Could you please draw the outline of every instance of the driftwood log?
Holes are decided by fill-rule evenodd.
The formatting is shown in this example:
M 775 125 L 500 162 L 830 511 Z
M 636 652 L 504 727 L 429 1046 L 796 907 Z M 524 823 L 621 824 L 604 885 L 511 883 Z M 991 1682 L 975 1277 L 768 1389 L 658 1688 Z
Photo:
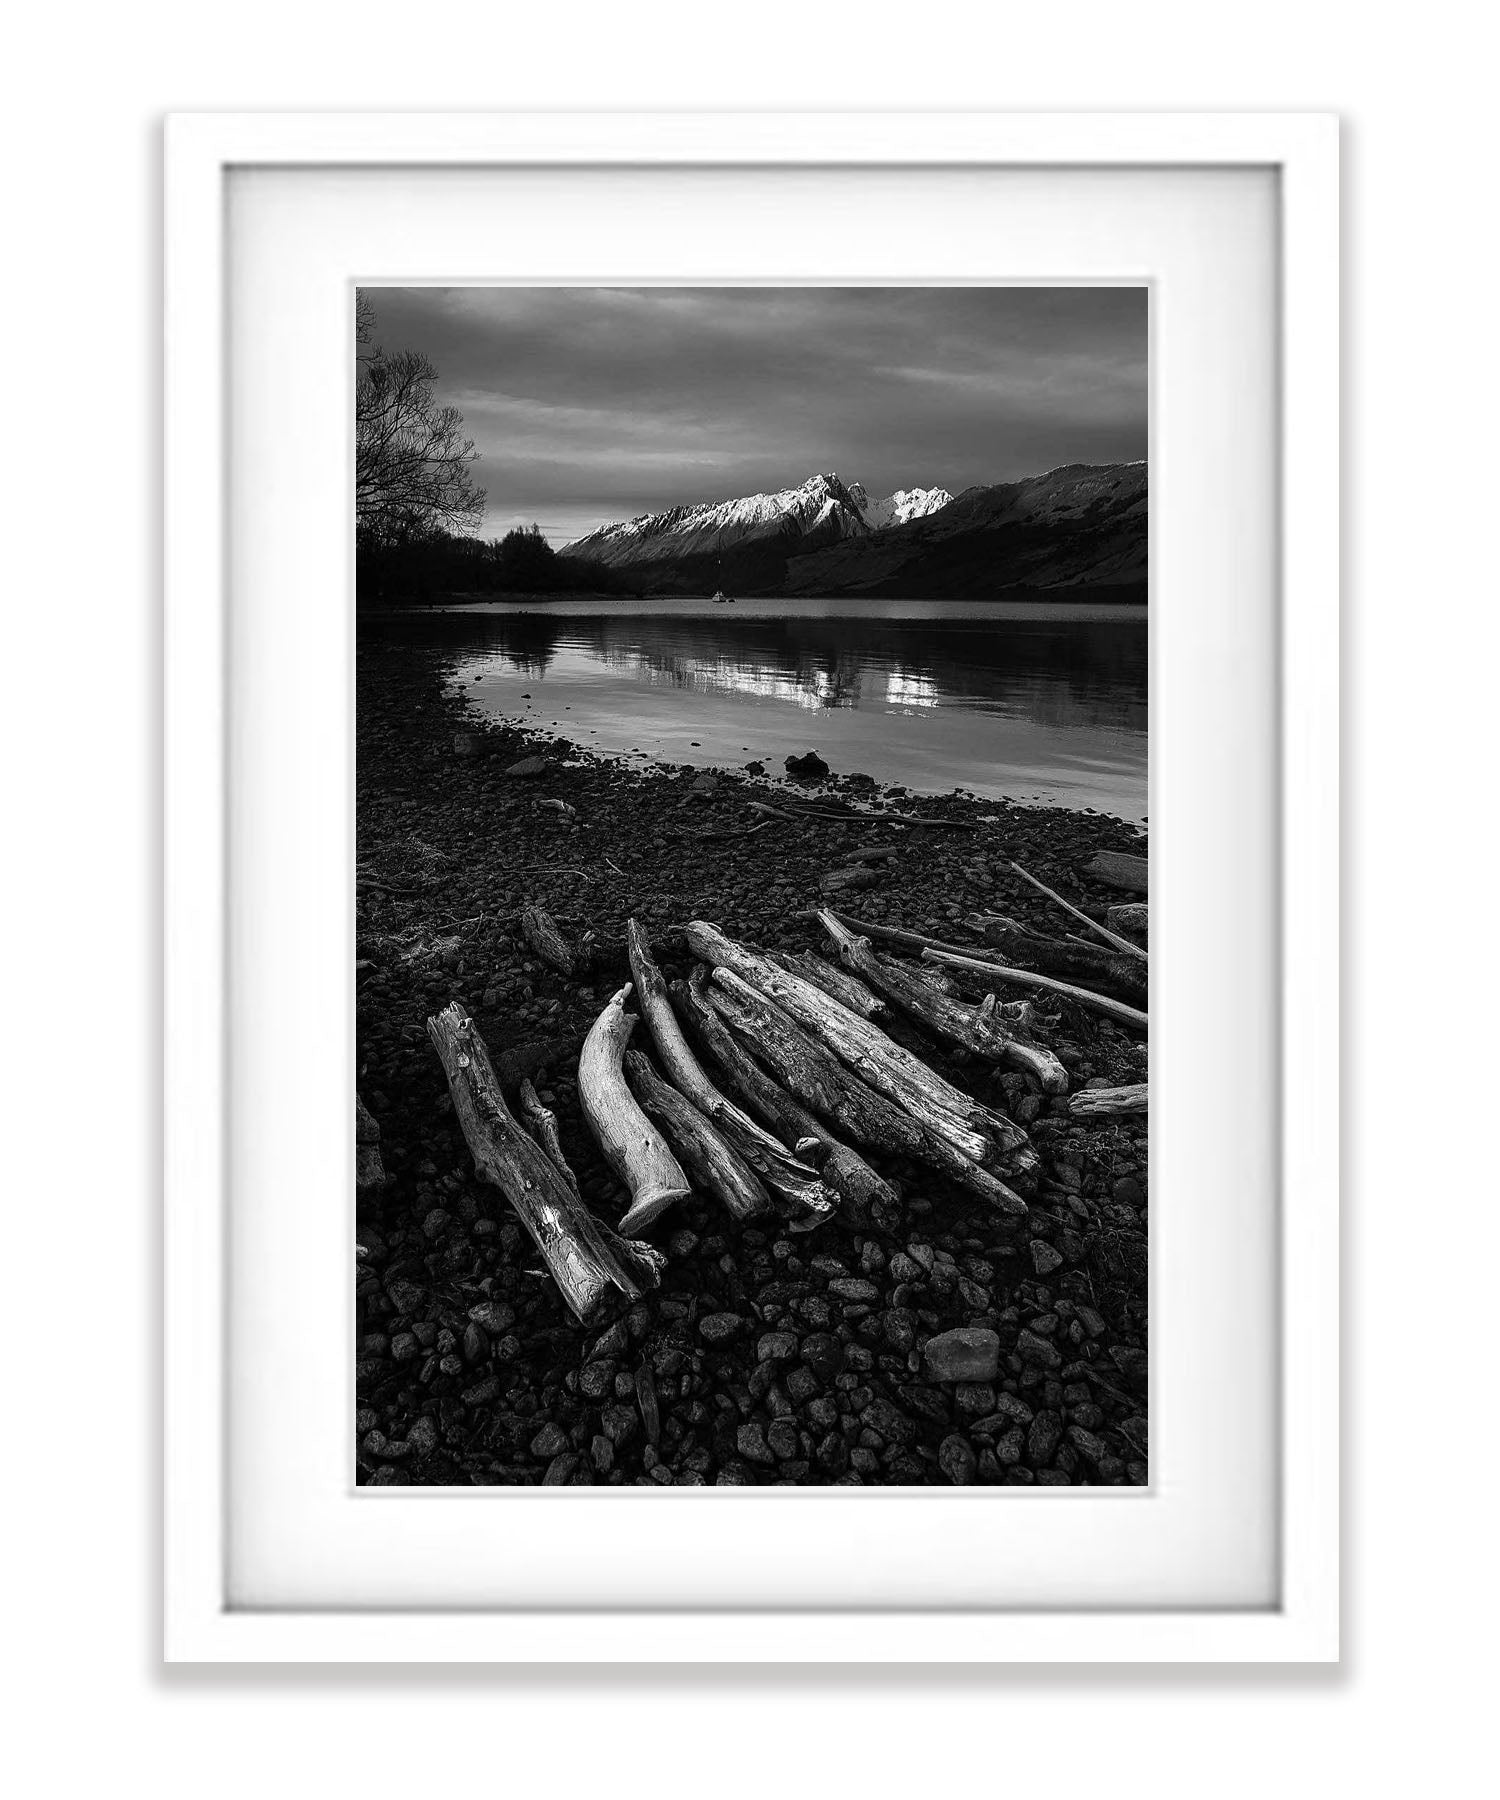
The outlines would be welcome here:
M 1145 960 L 1146 953 L 1132 941 L 1115 933 L 1070 903 L 1054 890 L 1030 874 L 1019 864 L 1013 861 L 1009 864 L 1013 872 L 1071 916 L 1084 924 L 1093 935 L 1101 938 L 1122 954 Z
M 1058 994 L 1120 1022 L 1141 1030 L 1148 1029 L 1148 1015 L 1143 1011 L 1100 994 L 1034 972 L 1001 965 L 965 954 L 957 954 L 944 950 L 927 949 L 922 952 L 924 959 L 983 977 L 986 982 L 998 981 Z
M 714 1086 L 694 1055 L 673 1012 L 663 976 L 652 955 L 648 935 L 637 920 L 629 920 L 625 940 L 641 1009 L 661 1063 L 673 1085 L 705 1115 L 774 1193 L 782 1199 L 795 1219 L 822 1221 L 831 1217 L 837 1206 L 837 1194 L 822 1181 L 817 1169 L 803 1162 Z
M 626 1234 L 643 1229 L 691 1190 L 685 1174 L 662 1136 L 643 1113 L 625 1082 L 622 1057 L 636 1019 L 623 1011 L 632 987 L 628 984 L 612 997 L 587 1035 L 579 1061 L 578 1084 L 580 1103 L 608 1163 L 628 1186 L 632 1201 L 618 1228 Z
M 954 1087 L 873 1024 L 850 1011 L 819 988 L 730 939 L 708 922 L 694 920 L 685 928 L 692 953 L 715 968 L 729 970 L 764 996 L 772 999 L 864 1081 L 947 1140 L 964 1157 L 977 1164 L 990 1158 L 999 1142 L 991 1126 L 996 1115 Z M 1007 1120 L 1005 1130 L 1024 1139 Z
M 1144 1002 L 1148 994 L 1148 963 L 1139 955 L 1126 956 L 1102 945 L 1051 938 L 1003 915 L 985 914 L 971 916 L 964 922 L 1009 962 L 1058 976 L 1110 986 L 1134 1000 Z
M 581 1199 L 581 1191 L 575 1174 L 568 1162 L 560 1141 L 555 1113 L 541 1101 L 530 1079 L 521 1080 L 518 1092 L 519 1102 L 522 1114 L 533 1136 L 576 1196 Z
M 834 1136 L 818 1118 L 768 1075 L 709 1005 L 700 990 L 708 972 L 700 966 L 698 987 L 679 981 L 671 984 L 671 998 L 680 1018 L 691 1025 L 700 1043 L 714 1060 L 728 1086 L 754 1115 L 818 1168 L 821 1177 L 842 1197 L 842 1213 L 855 1225 L 867 1222 L 892 1231 L 900 1219 L 899 1201 L 892 1187 L 854 1150 Z
M 1144 1083 L 1118 1087 L 1081 1090 L 1072 1096 L 1068 1104 L 1069 1113 L 1075 1117 L 1113 1116 L 1140 1113 L 1148 1110 L 1148 1085 Z
M 976 1160 L 961 1153 L 951 1141 L 862 1080 L 778 1004 L 724 967 L 715 970 L 711 986 L 702 984 L 696 992 L 802 1102 L 865 1147 L 906 1156 L 938 1170 L 1005 1212 L 1023 1214 L 1028 1210 L 1022 1197 Z M 1039 1161 L 1019 1129 L 1005 1121 L 1016 1142 L 1010 1172 L 1031 1173 Z
M 1017 1036 L 1006 1021 L 997 1015 L 998 1002 L 992 995 L 976 1007 L 941 993 L 911 970 L 878 957 L 867 938 L 848 930 L 831 911 L 818 915 L 848 967 L 928 1030 L 994 1063 L 1006 1063 L 1033 1075 L 1047 1094 L 1066 1093 L 1068 1082 L 1066 1071 L 1053 1053 L 1037 1043 Z
M 530 1138 L 508 1109 L 485 1044 L 466 1013 L 456 1002 L 428 1020 L 428 1033 L 444 1068 L 457 1117 L 480 1176 L 499 1189 L 529 1232 L 569 1307 L 580 1323 L 588 1323 L 613 1291 L 634 1302 L 649 1287 L 658 1286 L 664 1259 L 647 1245 L 625 1241 L 593 1218 L 540 1147 Z
M 1146 858 L 1123 853 L 1100 851 L 1079 867 L 1079 873 L 1086 878 L 1111 886 L 1143 894 L 1148 893 L 1148 863 Z
M 852 1011 L 867 1019 L 881 1018 L 890 1012 L 886 1002 L 850 972 L 810 952 L 795 954 L 771 952 L 768 958 L 780 967 L 813 983 Z
M 700 1190 L 720 1200 L 734 1218 L 740 1220 L 773 1211 L 770 1195 L 749 1166 L 701 1112 L 673 1087 L 663 1081 L 640 1051 L 628 1050 L 625 1057 L 626 1075 L 647 1117 L 664 1132 Z

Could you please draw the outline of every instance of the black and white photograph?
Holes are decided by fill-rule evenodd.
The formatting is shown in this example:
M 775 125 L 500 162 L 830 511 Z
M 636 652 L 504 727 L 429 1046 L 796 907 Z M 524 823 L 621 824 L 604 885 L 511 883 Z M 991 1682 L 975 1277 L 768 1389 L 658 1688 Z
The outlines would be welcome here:
M 372 1486 L 1142 1487 L 1148 1484 L 1148 290 L 1145 285 L 896 287 L 361 287 L 352 298 L 356 669 L 356 1073 L 355 1479 Z

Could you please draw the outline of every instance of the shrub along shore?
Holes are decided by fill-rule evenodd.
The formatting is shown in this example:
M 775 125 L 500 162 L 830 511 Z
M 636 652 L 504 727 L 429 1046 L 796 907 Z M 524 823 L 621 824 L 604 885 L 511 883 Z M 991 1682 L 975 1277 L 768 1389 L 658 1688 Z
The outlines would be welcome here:
M 842 771 L 811 784 L 600 758 L 548 732 L 486 722 L 443 679 L 440 655 L 372 643 L 357 663 L 357 1058 L 359 1094 L 378 1128 L 383 1181 L 358 1195 L 357 1462 L 361 1482 L 450 1484 L 591 1483 L 1120 1484 L 1146 1481 L 1146 1115 L 1078 1117 L 1026 1072 L 996 1068 L 898 1022 L 881 1024 L 949 1081 L 1025 1126 L 1042 1162 L 1028 1218 L 1010 1217 L 926 1168 L 889 1157 L 879 1164 L 901 1202 L 891 1230 L 834 1221 L 800 1234 L 775 1217 L 738 1225 L 718 1203 L 693 1194 L 645 1234 L 667 1258 L 660 1286 L 616 1318 L 580 1327 L 500 1192 L 478 1180 L 425 1022 L 453 1000 L 467 1009 L 505 1078 L 529 1071 L 592 1211 L 613 1226 L 628 1200 L 584 1124 L 575 1080 L 581 1038 L 625 977 L 601 970 L 566 978 L 539 960 L 520 933 L 521 908 L 541 906 L 570 934 L 619 940 L 632 916 L 656 936 L 668 974 L 686 972 L 670 928 L 698 918 L 765 950 L 832 954 L 817 906 L 985 950 L 965 919 L 997 912 L 1058 939 L 1077 927 L 1009 867 L 1015 861 L 1093 916 L 1126 896 L 1076 873 L 1099 850 L 1145 854 L 1137 828 L 1099 815 L 884 788 Z M 1041 994 L 1042 1036 L 1076 1089 L 1146 1080 L 1145 1034 L 1059 996 Z M 754 805 L 860 808 L 857 819 L 778 818 Z M 869 815 L 884 807 L 973 829 L 911 826 Z M 859 866 L 862 879 L 830 895 L 827 877 Z M 858 865 L 851 853 L 884 847 L 894 854 Z

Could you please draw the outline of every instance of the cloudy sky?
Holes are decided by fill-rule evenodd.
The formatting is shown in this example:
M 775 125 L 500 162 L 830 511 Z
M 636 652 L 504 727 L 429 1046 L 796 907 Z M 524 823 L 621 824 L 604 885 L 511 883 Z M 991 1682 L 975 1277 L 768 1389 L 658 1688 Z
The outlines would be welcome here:
M 1002 289 L 632 289 L 407 288 L 372 290 L 380 345 L 426 351 L 439 371 L 439 399 L 459 407 L 480 455 L 478 478 L 487 493 L 486 537 L 534 520 L 558 545 L 601 524 L 675 505 L 785 488 L 824 470 L 864 484 L 875 499 L 903 486 L 962 488 L 1012 479 L 1066 463 L 1132 460 L 1147 456 L 1146 292 L 1140 288 Z

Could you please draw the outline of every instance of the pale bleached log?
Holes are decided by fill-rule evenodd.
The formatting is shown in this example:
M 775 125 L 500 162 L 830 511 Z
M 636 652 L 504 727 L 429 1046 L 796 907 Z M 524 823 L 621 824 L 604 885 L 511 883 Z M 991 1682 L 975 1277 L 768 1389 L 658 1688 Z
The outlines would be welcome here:
M 626 1234 L 642 1229 L 691 1191 L 685 1174 L 667 1144 L 631 1095 L 623 1074 L 623 1054 L 636 1020 L 623 1010 L 632 986 L 627 983 L 607 1004 L 587 1036 L 579 1061 L 578 1084 L 580 1103 L 606 1159 L 630 1190 L 631 1203 L 618 1228 Z
M 1022 1215 L 1028 1210 L 1023 1198 L 989 1170 L 956 1149 L 951 1141 L 864 1081 L 774 1001 L 726 968 L 715 969 L 711 986 L 700 989 L 701 997 L 781 1079 L 796 1097 L 863 1146 L 909 1157 L 950 1177 L 1003 1211 Z M 1017 1142 L 1011 1154 L 1012 1173 L 1030 1173 L 1039 1160 L 1019 1128 L 1005 1121 Z
M 680 1017 L 689 1022 L 731 1089 L 763 1123 L 815 1165 L 824 1181 L 842 1197 L 845 1213 L 852 1223 L 872 1222 L 884 1229 L 893 1229 L 901 1217 L 895 1190 L 854 1150 L 834 1136 L 817 1117 L 767 1074 L 709 1005 L 699 988 L 678 980 L 671 985 L 671 999 Z M 706 977 L 707 971 L 700 965 L 696 975 Z
M 889 1009 L 883 1000 L 853 974 L 810 952 L 795 954 L 770 952 L 769 959 L 785 970 L 801 976 L 833 997 L 850 1010 L 867 1019 L 877 1019 L 888 1014 Z
M 887 1036 L 878 1026 L 854 1013 L 809 982 L 737 943 L 706 921 L 692 921 L 685 930 L 692 953 L 715 968 L 728 969 L 764 995 L 776 1001 L 861 1078 L 953 1144 L 960 1154 L 977 1163 L 991 1156 L 997 1143 L 990 1125 L 993 1115 Z
M 958 968 L 984 978 L 985 982 L 1003 982 L 1058 994 L 1125 1024 L 1143 1030 L 1148 1028 L 1148 1014 L 1124 1003 L 1029 970 L 1021 970 L 965 955 L 930 949 L 923 951 L 923 958 L 947 967 Z
M 913 971 L 878 957 L 868 939 L 847 929 L 834 913 L 826 910 L 818 915 L 849 968 L 925 1028 L 992 1062 L 1018 1067 L 1036 1078 L 1045 1093 L 1065 1093 L 1069 1082 L 1065 1070 L 1054 1054 L 1043 1046 L 1018 1036 L 998 1012 L 998 1004 L 993 997 L 975 1007 L 938 992 Z
M 625 1241 L 593 1218 L 550 1160 L 509 1111 L 484 1042 L 464 1010 L 456 1002 L 428 1020 L 428 1033 L 444 1068 L 455 1113 L 481 1178 L 498 1188 L 530 1234 L 575 1318 L 587 1324 L 612 1291 L 632 1302 L 659 1283 L 664 1259 L 647 1245 Z
M 1103 1089 L 1084 1089 L 1072 1096 L 1068 1103 L 1068 1110 L 1072 1116 L 1081 1118 L 1141 1113 L 1148 1110 L 1148 1085 L 1144 1083 Z
M 652 955 L 647 934 L 638 921 L 632 918 L 627 924 L 626 949 L 637 988 L 641 1010 L 664 1070 L 675 1087 L 700 1110 L 798 1219 L 811 1223 L 828 1219 L 837 1208 L 837 1195 L 821 1179 L 817 1169 L 804 1163 L 713 1085 L 686 1041 L 671 1006 L 663 976 Z
M 751 1168 L 691 1102 L 660 1078 L 640 1051 L 628 1050 L 624 1059 L 628 1080 L 646 1115 L 664 1132 L 700 1190 L 717 1198 L 737 1221 L 773 1211 L 770 1196 Z

